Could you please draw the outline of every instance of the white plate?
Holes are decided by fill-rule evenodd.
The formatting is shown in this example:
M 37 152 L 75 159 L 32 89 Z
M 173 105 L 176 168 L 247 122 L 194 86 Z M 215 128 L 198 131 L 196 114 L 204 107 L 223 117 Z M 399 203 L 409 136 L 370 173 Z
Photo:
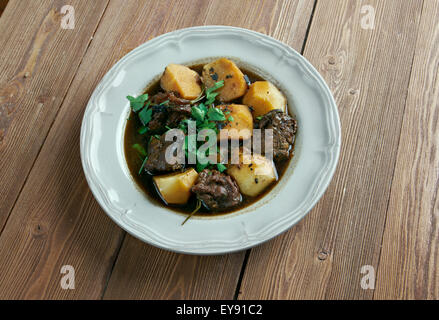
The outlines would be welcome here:
M 341 141 L 340 126 L 337 108 L 329 89 L 322 78 L 306 59 L 290 47 L 268 36 L 249 30 L 223 26 L 208 26 L 183 29 L 159 36 L 138 47 L 123 58 L 105 75 L 91 97 L 84 115 L 81 132 L 81 157 L 86 178 L 95 197 L 107 214 L 121 227 L 134 236 L 155 246 L 176 252 L 196 254 L 218 254 L 242 250 L 259 244 L 276 236 L 290 228 L 307 214 L 323 194 L 333 175 L 338 159 Z M 128 95 L 139 95 L 150 82 L 159 77 L 168 63 L 188 64 L 211 61 L 213 57 L 227 57 L 270 80 L 286 94 L 289 102 L 289 111 L 297 117 L 299 128 L 296 143 L 295 156 L 282 179 L 269 194 L 256 203 L 235 213 L 208 218 L 194 217 L 181 227 L 184 216 L 150 202 L 146 196 L 135 184 L 128 170 L 123 149 L 123 135 L 129 111 Z

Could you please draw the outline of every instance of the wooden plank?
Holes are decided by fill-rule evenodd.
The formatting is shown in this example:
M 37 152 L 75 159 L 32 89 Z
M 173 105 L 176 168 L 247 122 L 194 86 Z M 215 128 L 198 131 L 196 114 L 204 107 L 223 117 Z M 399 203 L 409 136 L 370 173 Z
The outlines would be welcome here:
M 185 299 L 232 299 L 234 296 L 244 256 L 244 252 L 223 256 L 198 257 L 169 253 L 152 247 L 144 245 L 134 238 L 128 237 L 125 241 L 111 277 L 105 296 L 108 299 L 153 299 L 162 298 Z M 284 41 L 299 50 L 302 46 L 312 9 L 313 3 L 309 1 L 220 1 L 210 1 L 203 23 L 208 24 L 231 24 L 252 29 L 272 35 Z
M 375 30 L 362 29 L 360 22 L 364 14 L 360 14 L 363 1 L 318 1 L 304 54 L 322 74 L 331 88 L 339 107 L 342 126 L 342 151 L 337 171 L 331 184 L 323 198 L 307 217 L 287 233 L 251 251 L 241 288 L 240 299 L 372 299 L 373 290 L 363 290 L 360 285 L 362 275 L 359 271 L 363 265 L 371 265 L 377 268 L 381 247 L 381 243 L 399 139 L 422 5 L 422 1 L 377 0 L 366 3 L 375 9 Z
M 439 151 L 438 147 L 439 137 L 438 119 L 439 115 L 439 1 L 425 1 L 422 15 L 405 112 L 400 141 L 394 179 L 393 180 L 381 255 L 376 282 L 375 299 L 439 299 Z
M 145 244 L 139 240 L 127 235 L 123 245 L 105 295 L 105 299 L 231 299 L 234 295 L 243 259 L 243 253 L 215 256 L 199 256 L 171 253 Z
M 0 229 L 1 231 L 52 124 L 100 19 L 107 4 L 107 0 L 92 2 L 74 0 L 69 2 L 75 9 L 76 28 L 72 30 L 61 29 L 61 20 L 63 16 L 60 12 L 62 5 L 59 1 L 29 1 L 11 0 L 0 20 L 0 77 L 0 197 Z
M 188 26 L 223 22 L 232 23 L 223 16 L 229 14 L 227 5 L 221 9 L 220 4 L 231 4 L 235 2 L 193 0 L 177 1 L 129 1 L 116 0 L 110 2 L 92 42 L 81 64 L 46 140 L 39 154 L 0 238 L 0 298 L 62 298 L 71 299 L 78 298 L 89 299 L 98 298 L 102 295 L 124 236 L 124 232 L 108 219 L 93 198 L 83 177 L 79 154 L 79 132 L 84 109 L 91 93 L 104 74 L 117 60 L 134 47 L 159 34 Z M 138 279 L 144 279 L 151 268 L 141 261 L 146 256 L 145 261 L 165 260 L 183 267 L 186 272 L 187 285 L 178 286 L 179 293 L 171 293 L 171 282 L 162 296 L 168 295 L 185 297 L 196 296 L 201 297 L 203 291 L 193 292 L 192 288 L 209 287 L 208 294 L 203 297 L 218 295 L 231 297 L 235 289 L 244 253 L 218 258 L 213 257 L 197 258 L 160 251 L 128 237 L 123 249 L 123 257 L 133 257 Z M 242 5 L 257 7 L 247 10 L 253 14 L 247 17 L 249 26 L 264 27 L 274 34 L 278 32 L 277 21 L 267 17 L 280 17 L 282 29 L 297 15 L 301 21 L 310 15 L 306 1 L 281 3 L 244 1 Z M 73 265 L 76 275 L 75 290 L 63 290 L 60 285 L 61 276 L 60 271 L 63 265 Z M 124 259 L 120 259 L 116 268 L 117 272 L 107 297 L 119 296 L 117 289 L 126 274 L 120 271 L 127 268 Z M 289 42 L 299 44 L 305 33 L 306 19 L 304 24 L 285 35 Z M 136 291 L 140 297 L 147 295 L 144 290 L 145 283 L 135 283 L 122 283 L 130 297 Z M 154 270 L 156 276 L 163 272 L 162 278 L 166 278 L 171 274 L 162 269 L 163 265 L 157 264 Z M 145 266 L 145 270 L 139 270 L 138 265 Z M 76 23 L 78 28 L 87 22 Z M 173 279 L 182 280 L 176 273 Z M 262 17 L 258 10 L 266 11 Z

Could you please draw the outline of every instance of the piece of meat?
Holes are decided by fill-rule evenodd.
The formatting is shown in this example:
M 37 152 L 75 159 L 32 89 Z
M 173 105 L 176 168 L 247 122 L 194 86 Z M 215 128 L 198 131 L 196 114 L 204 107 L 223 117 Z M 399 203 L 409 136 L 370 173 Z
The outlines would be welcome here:
M 190 105 L 190 100 L 183 99 L 181 98 L 176 96 L 175 93 L 171 92 L 160 92 L 151 97 L 151 102 L 154 104 L 159 104 L 169 100 L 170 104 L 177 105 Z
M 166 126 L 172 128 L 178 127 L 179 123 L 184 119 L 188 118 L 191 114 L 192 109 L 189 100 L 182 99 L 176 96 L 173 92 L 167 93 L 160 92 L 154 95 L 150 99 L 152 106 L 151 108 L 153 109 L 152 118 L 148 125 L 149 129 L 153 133 L 162 133 L 166 130 Z M 160 104 L 168 100 L 170 102 L 165 105 Z
M 170 145 L 174 143 L 173 141 L 166 141 L 165 138 L 166 134 L 163 134 L 159 139 L 152 137 L 149 143 L 148 148 L 148 158 L 145 165 L 145 169 L 148 173 L 152 174 L 164 172 L 168 172 L 180 170 L 184 168 L 184 164 L 177 163 L 171 164 L 166 161 L 166 150 Z
M 263 116 L 257 125 L 258 128 L 262 129 L 263 132 L 261 133 L 262 139 L 262 148 L 264 151 L 265 141 L 265 136 L 264 129 L 273 129 L 273 159 L 276 161 L 281 161 L 286 159 L 290 157 L 292 150 L 292 146 L 295 140 L 295 135 L 297 131 L 297 121 L 282 111 L 277 109 L 269 112 Z
M 168 114 L 168 116 L 166 122 L 166 126 L 173 128 L 177 127 L 181 121 L 191 116 L 192 109 L 190 105 L 171 105 L 167 108 Z
M 200 172 L 197 180 L 195 184 L 191 189 L 209 210 L 218 211 L 233 207 L 237 205 L 243 200 L 237 184 L 232 177 L 216 170 L 210 170 L 206 169 Z
M 148 124 L 149 131 L 154 134 L 163 132 L 165 129 L 165 124 L 167 120 L 168 116 L 167 109 L 166 111 L 166 106 L 160 105 L 155 105 L 151 107 L 153 111 L 152 114 L 151 120 Z

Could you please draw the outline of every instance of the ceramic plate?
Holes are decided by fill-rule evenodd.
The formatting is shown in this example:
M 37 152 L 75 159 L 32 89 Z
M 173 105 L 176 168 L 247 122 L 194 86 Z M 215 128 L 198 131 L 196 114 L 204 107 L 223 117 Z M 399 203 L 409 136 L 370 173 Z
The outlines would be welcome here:
M 320 75 L 305 58 L 288 46 L 266 35 L 244 29 L 221 26 L 205 26 L 179 30 L 159 36 L 143 44 L 122 58 L 104 77 L 91 96 L 84 115 L 80 139 L 82 164 L 89 185 L 96 199 L 112 220 L 132 235 L 154 246 L 177 252 L 195 254 L 219 254 L 242 250 L 259 244 L 289 229 L 309 212 L 325 191 L 334 173 L 338 159 L 341 139 L 339 118 L 336 105 L 329 89 Z M 232 214 L 209 217 L 194 217 L 182 226 L 184 216 L 150 202 L 147 197 L 134 183 L 126 163 L 123 146 L 123 135 L 130 108 L 126 95 L 139 95 L 150 82 L 158 78 L 168 63 L 191 64 L 213 61 L 216 57 L 225 57 L 273 82 L 285 93 L 288 99 L 290 113 L 296 116 L 299 127 L 295 149 L 295 155 L 282 179 L 270 193 L 254 204 Z

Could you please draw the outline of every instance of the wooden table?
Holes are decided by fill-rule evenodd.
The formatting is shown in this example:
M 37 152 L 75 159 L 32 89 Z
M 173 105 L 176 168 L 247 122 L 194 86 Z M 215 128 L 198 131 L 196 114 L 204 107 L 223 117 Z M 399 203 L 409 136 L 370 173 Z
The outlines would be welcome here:
M 120 0 L 56 0 L 36 1 L 10 0 L 0 20 L 0 298 L 45 299 L 169 299 L 439 299 L 439 0 L 348 0 L 294 0 L 288 1 L 226 0 L 130 1 Z M 256 248 L 230 255 L 202 257 L 170 253 L 145 244 L 128 235 L 108 218 L 94 199 L 84 177 L 79 156 L 79 135 L 82 116 L 90 95 L 104 74 L 125 54 L 142 43 L 163 33 L 190 26 L 207 24 L 239 26 L 265 33 L 286 43 L 302 53 L 326 79 L 338 104 L 342 126 L 342 149 L 337 171 L 327 192 L 306 218 L 286 233 Z M 75 290 L 63 289 L 61 267 L 69 264 L 75 269 Z M 75 9 L 75 29 L 63 29 L 61 8 L 68 3 Z M 375 278 L 374 289 L 361 287 L 362 277 L 371 276 L 370 270 L 362 274 L 363 265 L 373 267 Z

